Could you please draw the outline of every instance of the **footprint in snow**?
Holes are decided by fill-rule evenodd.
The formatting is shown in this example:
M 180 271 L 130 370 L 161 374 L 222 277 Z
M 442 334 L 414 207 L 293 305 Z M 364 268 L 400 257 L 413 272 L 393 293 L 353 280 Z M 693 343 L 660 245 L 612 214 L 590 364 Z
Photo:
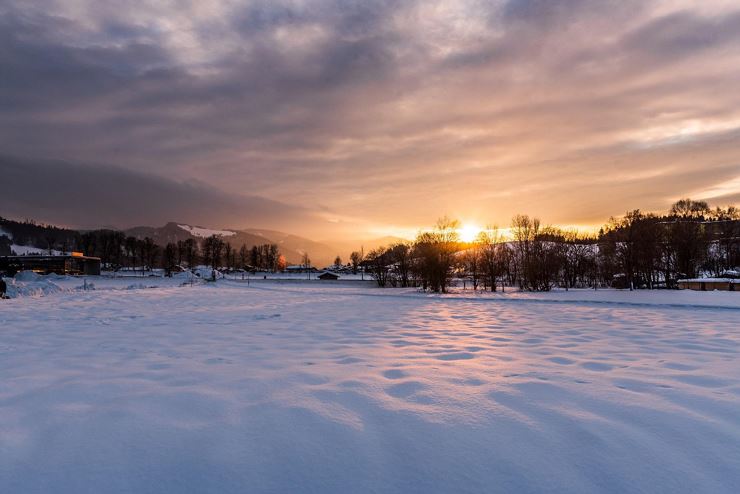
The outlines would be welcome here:
M 608 364 L 597 362 L 586 362 L 580 365 L 586 369 L 599 372 L 611 371 L 614 367 Z
M 385 390 L 387 394 L 396 398 L 406 398 L 421 390 L 425 388 L 423 384 L 417 381 L 409 381 L 394 385 L 389 387 Z
M 564 365 L 569 365 L 574 363 L 576 362 L 572 360 L 564 357 L 553 357 L 548 359 L 550 361 L 557 364 Z
M 254 318 L 256 320 L 262 320 L 276 318 L 281 317 L 281 314 L 272 314 L 268 315 L 255 315 Z
M 476 356 L 472 353 L 464 352 L 460 352 L 458 353 L 451 353 L 439 355 L 438 354 L 435 358 L 439 360 L 449 361 L 473 359 Z
M 663 367 L 675 370 L 687 371 L 694 370 L 698 369 L 698 367 L 690 365 L 687 365 L 679 363 L 664 363 Z
M 408 374 L 405 372 L 399 369 L 391 369 L 387 370 L 382 373 L 385 378 L 390 379 L 399 379 L 407 376 Z

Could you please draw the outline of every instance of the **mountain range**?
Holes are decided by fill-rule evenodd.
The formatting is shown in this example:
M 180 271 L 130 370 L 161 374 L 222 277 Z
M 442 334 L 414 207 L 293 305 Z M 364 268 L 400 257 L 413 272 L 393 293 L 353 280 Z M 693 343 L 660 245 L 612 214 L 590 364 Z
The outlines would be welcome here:
M 214 229 L 177 222 L 169 222 L 160 227 L 140 226 L 123 230 L 124 235 L 139 238 L 150 237 L 160 246 L 190 239 L 201 240 L 211 235 L 219 235 L 236 250 L 245 244 L 248 248 L 268 243 L 277 245 L 289 264 L 301 263 L 304 253 L 308 253 L 313 265 L 322 266 L 332 265 L 338 254 L 346 264 L 351 252 L 363 248 L 366 253 L 375 248 L 402 241 L 400 237 L 385 237 L 362 241 L 350 242 L 346 241 L 328 242 L 320 242 L 281 231 L 264 229 Z M 25 252 L 32 248 L 43 251 L 48 249 L 51 241 L 61 249 L 65 246 L 73 246 L 81 231 L 30 222 L 20 222 L 0 217 L 0 255 L 9 254 L 11 250 L 18 252 Z

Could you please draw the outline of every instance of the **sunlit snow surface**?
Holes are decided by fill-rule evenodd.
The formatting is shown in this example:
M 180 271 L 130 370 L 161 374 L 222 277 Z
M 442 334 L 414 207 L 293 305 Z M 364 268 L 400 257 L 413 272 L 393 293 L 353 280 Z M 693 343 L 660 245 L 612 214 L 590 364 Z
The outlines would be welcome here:
M 589 292 L 488 298 L 428 296 L 412 292 L 338 286 L 221 282 L 207 285 L 122 290 L 74 291 L 0 302 L 0 493 L 106 493 L 387 492 L 740 492 L 740 296 L 678 292 L 593 294 Z M 705 307 L 631 304 L 671 301 L 699 300 Z

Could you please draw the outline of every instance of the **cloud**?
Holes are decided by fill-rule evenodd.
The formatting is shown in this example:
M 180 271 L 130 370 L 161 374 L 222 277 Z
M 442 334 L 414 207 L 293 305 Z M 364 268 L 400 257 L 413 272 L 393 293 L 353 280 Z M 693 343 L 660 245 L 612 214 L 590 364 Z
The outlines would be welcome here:
M 111 166 L 94 166 L 61 161 L 21 159 L 0 155 L 0 174 L 11 187 L 4 187 L 0 199 L 0 211 L 6 216 L 22 218 L 32 217 L 37 220 L 76 227 L 108 226 L 122 228 L 140 225 L 161 225 L 169 221 L 181 221 L 193 224 L 220 227 L 271 227 L 304 231 L 302 223 L 318 223 L 323 221 L 307 210 L 256 196 L 229 194 L 199 182 L 179 182 Z
M 736 89 L 740 74 L 740 10 L 731 2 L 640 1 L 520 0 L 486 2 L 478 0 L 422 1 L 258 0 L 246 2 L 55 2 L 6 2 L 0 9 L 0 143 L 4 152 L 34 162 L 53 159 L 74 163 L 104 163 L 167 180 L 171 177 L 206 185 L 218 195 L 268 197 L 342 220 L 346 228 L 392 224 L 407 228 L 431 223 L 442 213 L 505 225 L 511 212 L 547 212 L 546 222 L 581 223 L 635 208 L 666 208 L 673 197 L 722 185 L 740 155 L 740 143 L 730 138 L 740 130 L 740 95 Z M 152 202 L 149 209 L 160 216 L 177 212 Z M 319 213 L 313 227 L 328 232 Z M 641 174 L 661 180 L 633 178 Z

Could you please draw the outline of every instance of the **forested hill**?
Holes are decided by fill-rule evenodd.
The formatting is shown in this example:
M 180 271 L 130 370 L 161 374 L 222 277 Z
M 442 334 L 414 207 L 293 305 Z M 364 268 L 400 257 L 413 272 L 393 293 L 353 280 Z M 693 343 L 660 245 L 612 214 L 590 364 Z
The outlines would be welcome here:
M 10 255 L 12 245 L 30 246 L 45 250 L 52 249 L 66 251 L 74 249 L 79 243 L 80 235 L 79 231 L 37 223 L 31 220 L 21 222 L 0 217 L 0 255 Z

